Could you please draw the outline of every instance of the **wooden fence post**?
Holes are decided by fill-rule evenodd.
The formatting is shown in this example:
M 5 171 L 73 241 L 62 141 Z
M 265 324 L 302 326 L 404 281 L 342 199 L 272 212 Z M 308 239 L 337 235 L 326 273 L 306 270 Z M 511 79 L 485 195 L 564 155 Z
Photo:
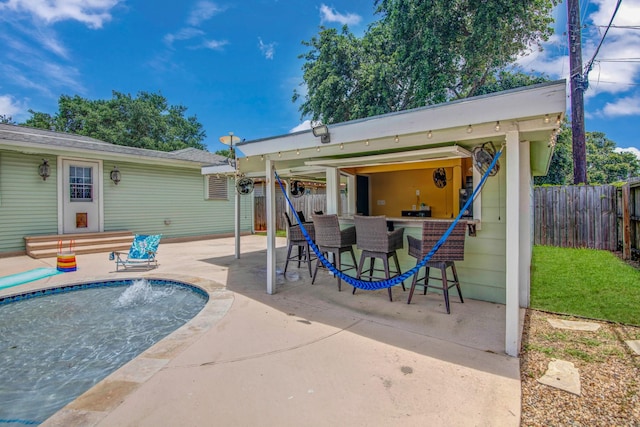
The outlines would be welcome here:
M 622 190 L 622 224 L 623 240 L 622 244 L 623 254 L 623 259 L 627 260 L 631 259 L 631 234 L 630 229 L 631 225 L 630 216 L 630 185 L 628 182 L 623 185 Z

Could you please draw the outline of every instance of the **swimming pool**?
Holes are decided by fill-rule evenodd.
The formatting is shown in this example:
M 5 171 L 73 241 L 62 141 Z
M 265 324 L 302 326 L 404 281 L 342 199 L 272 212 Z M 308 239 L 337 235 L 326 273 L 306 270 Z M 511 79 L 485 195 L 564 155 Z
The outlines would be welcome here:
M 152 279 L 148 280 L 117 280 L 72 285 L 8 297 L 0 298 L 0 412 L 0 426 L 39 424 L 92 386 L 194 317 L 206 305 L 208 294 L 197 287 L 177 281 Z

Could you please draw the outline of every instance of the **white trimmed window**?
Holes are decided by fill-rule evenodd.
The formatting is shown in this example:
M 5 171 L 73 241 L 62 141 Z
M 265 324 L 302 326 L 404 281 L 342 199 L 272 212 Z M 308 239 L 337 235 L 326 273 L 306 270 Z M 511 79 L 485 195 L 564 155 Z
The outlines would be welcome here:
M 207 187 L 206 196 L 207 200 L 228 200 L 228 181 L 226 176 L 207 175 Z

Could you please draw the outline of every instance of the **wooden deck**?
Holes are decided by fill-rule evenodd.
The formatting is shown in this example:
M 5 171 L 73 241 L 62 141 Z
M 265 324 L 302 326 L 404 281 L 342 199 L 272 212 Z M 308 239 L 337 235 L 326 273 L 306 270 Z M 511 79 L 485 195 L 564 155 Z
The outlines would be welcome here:
M 77 234 L 52 235 L 28 236 L 24 237 L 25 241 L 25 248 L 28 255 L 33 258 L 39 258 L 56 257 L 58 250 L 58 242 L 62 242 L 63 250 L 69 250 L 70 241 L 74 241 L 74 252 L 77 254 L 84 254 L 117 251 L 128 251 L 133 240 L 133 233 L 129 231 L 115 231 L 113 232 L 85 233 Z

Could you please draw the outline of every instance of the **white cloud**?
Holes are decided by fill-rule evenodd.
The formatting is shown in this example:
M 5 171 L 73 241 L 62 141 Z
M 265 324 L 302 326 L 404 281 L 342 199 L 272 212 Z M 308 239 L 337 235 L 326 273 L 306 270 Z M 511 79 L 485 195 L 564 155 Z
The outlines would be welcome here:
M 336 11 L 335 8 L 332 8 L 324 4 L 323 3 L 320 7 L 321 22 L 337 22 L 343 25 L 357 25 L 362 21 L 362 17 L 356 14 L 352 13 L 343 14 Z
M 289 133 L 293 133 L 301 131 L 307 131 L 311 129 L 311 122 L 310 120 L 306 120 L 301 123 L 290 130 Z
M 176 33 L 170 34 L 165 35 L 163 40 L 167 45 L 171 46 L 175 40 L 180 40 L 178 41 L 184 40 L 188 40 L 192 38 L 204 35 L 203 31 L 199 29 L 190 27 L 188 28 L 184 28 L 180 30 Z
M 635 154 L 638 159 L 640 160 L 640 149 L 639 149 L 635 147 L 624 148 L 620 147 L 617 147 L 613 150 L 616 152 L 629 152 Z
M 604 116 L 609 117 L 629 116 L 636 115 L 640 115 L 640 96 L 633 96 L 629 97 L 621 98 L 615 100 L 614 102 L 607 102 L 599 113 Z
M 206 1 L 199 1 L 191 12 L 187 21 L 190 25 L 195 26 L 199 26 L 203 22 L 209 19 L 218 13 L 224 11 L 224 8 L 219 7 L 218 5 L 212 2 Z
M 259 46 L 260 50 L 267 60 L 268 59 L 273 59 L 275 52 L 275 47 L 276 43 L 271 43 L 265 44 L 261 38 L 259 38 Z
M 0 11 L 10 11 L 26 13 L 46 22 L 51 23 L 67 20 L 75 20 L 83 23 L 92 28 L 101 28 L 104 23 L 111 20 L 110 10 L 118 4 L 120 0 L 92 0 L 88 1 L 70 0 L 9 0 L 4 3 L 0 3 Z
M 600 49 L 595 57 L 589 77 L 590 88 L 585 95 L 592 96 L 602 93 L 619 94 L 629 91 L 634 81 L 640 73 L 640 63 L 625 61 L 631 58 L 637 58 L 638 48 L 640 44 L 640 34 L 637 30 L 618 28 L 611 28 L 608 32 Z M 613 14 L 617 0 L 596 0 L 592 2 L 598 7 L 595 11 L 587 16 L 584 24 L 591 24 L 591 30 L 583 34 L 583 50 L 584 66 L 588 66 L 589 62 L 593 57 Z M 614 26 L 640 26 L 640 0 L 628 0 L 622 3 L 613 21 Z
M 222 50 L 223 47 L 228 44 L 228 41 L 224 40 L 205 40 L 202 46 L 202 47 L 213 50 Z
M 3 115 L 13 117 L 15 121 L 15 116 L 19 113 L 24 110 L 24 107 L 19 101 L 15 100 L 13 96 L 9 95 L 0 95 L 0 115 Z
M 528 51 L 514 62 L 526 72 L 528 72 L 533 69 L 537 72 L 545 74 L 554 78 L 558 78 L 564 75 L 565 71 L 568 67 L 568 57 L 552 53 L 563 43 L 559 35 L 552 35 L 544 45 L 542 50 L 535 46 L 530 46 Z

